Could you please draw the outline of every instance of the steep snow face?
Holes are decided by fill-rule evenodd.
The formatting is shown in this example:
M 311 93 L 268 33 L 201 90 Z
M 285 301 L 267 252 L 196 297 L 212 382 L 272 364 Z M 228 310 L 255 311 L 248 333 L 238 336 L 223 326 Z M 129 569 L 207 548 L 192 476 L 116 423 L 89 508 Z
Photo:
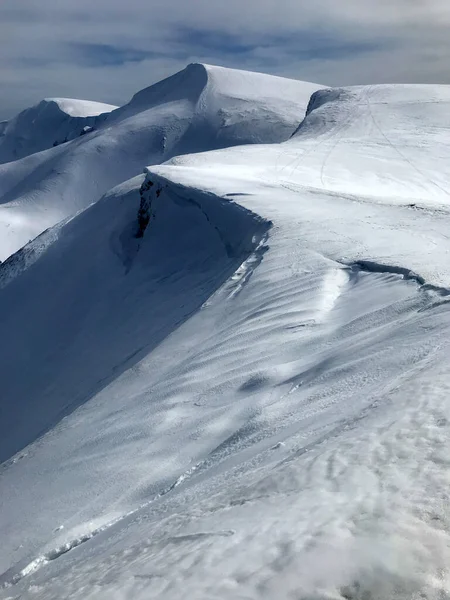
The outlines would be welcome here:
M 70 142 L 12 163 L 0 166 L 0 261 L 4 259 L 48 227 L 96 201 L 110 188 L 142 172 L 143 165 L 160 163 L 179 153 L 204 151 L 238 144 L 279 142 L 288 138 L 294 131 L 304 116 L 311 93 L 321 86 L 253 73 L 243 72 L 201 65 L 190 65 L 183 71 L 137 94 L 129 104 L 113 112 L 105 119 L 105 115 L 96 118 L 94 130 Z M 39 135 L 38 139 L 55 140 L 53 129 L 51 134 Z M 43 111 L 54 109 L 58 105 L 50 103 Z
M 117 108 L 111 105 L 81 100 L 55 98 L 44 100 L 34 107 L 24 110 L 12 120 L 0 126 L 0 163 L 7 163 L 60 144 L 76 138 L 90 130 L 104 118 L 108 113 Z
M 55 423 L 63 414 L 89 399 L 102 380 L 105 384 L 111 376 L 135 362 L 133 357 L 142 352 L 146 353 L 206 300 L 223 280 L 236 269 L 269 226 L 263 220 L 232 202 L 203 199 L 200 203 L 179 197 L 175 191 L 168 197 L 161 186 L 152 187 L 148 181 L 142 189 L 143 175 L 120 186 L 79 216 L 44 233 L 0 265 L 0 312 L 9 317 L 0 324 L 2 339 L 13 338 L 8 357 L 1 367 L 1 377 L 9 379 L 2 388 L 2 394 L 16 399 L 2 407 L 0 461 L 6 460 Z M 43 349 L 50 321 L 58 337 Z M 39 362 L 35 371 L 28 364 L 30 355 L 41 355 L 45 367 Z M 37 404 L 39 409 L 33 419 L 22 419 Z M 58 371 L 61 383 L 47 387 Z M 50 295 L 48 285 L 51 280 L 60 282 Z M 110 338 L 109 351 L 105 353 L 105 336 Z M 33 296 L 25 292 L 26 286 L 35 290 Z M 21 325 L 24 313 L 28 315 L 26 326 Z M 85 346 L 87 337 L 91 340 L 89 352 Z M 69 271 L 73 274 L 68 280 L 63 274 Z M 124 319 L 123 310 L 129 314 L 129 319 Z M 27 377 L 19 376 L 26 368 Z M 148 215 L 143 226 L 143 214 Z M 181 292 L 190 289 L 189 296 Z
M 450 284 L 447 183 L 449 176 L 449 87 L 376 86 L 326 92 L 313 99 L 308 117 L 296 135 L 287 143 L 234 148 L 176 158 L 121 186 L 68 223 L 41 236 L 0 270 L 0 314 L 8 314 L 8 323 L 1 323 L 1 379 L 8 401 L 0 437 L 5 457 L 46 429 L 48 433 L 3 464 L 1 472 L 0 553 L 2 597 L 109 599 L 191 598 L 337 600 L 446 599 L 450 583 L 450 531 L 448 508 Z
M 117 110 L 112 117 L 112 120 L 126 118 L 164 104 L 170 104 L 178 102 L 188 102 L 195 105 L 208 83 L 208 73 L 205 65 L 193 63 L 189 65 L 183 70 L 155 84 L 136 93 L 133 97 L 130 102 Z

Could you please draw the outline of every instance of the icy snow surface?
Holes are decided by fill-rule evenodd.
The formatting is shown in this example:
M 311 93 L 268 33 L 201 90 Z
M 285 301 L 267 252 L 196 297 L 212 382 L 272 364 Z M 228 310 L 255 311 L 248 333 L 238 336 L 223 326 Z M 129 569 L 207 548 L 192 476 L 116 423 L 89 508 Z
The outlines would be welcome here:
M 115 188 L 81 214 L 41 235 L 0 268 L 0 320 L 2 403 L 0 427 L 0 537 L 0 597 L 52 599 L 234 599 L 447 599 L 450 590 L 449 451 L 450 428 L 449 379 L 450 307 L 449 218 L 450 86 L 372 86 L 317 92 L 311 100 L 307 117 L 288 142 L 243 146 L 177 157 Z

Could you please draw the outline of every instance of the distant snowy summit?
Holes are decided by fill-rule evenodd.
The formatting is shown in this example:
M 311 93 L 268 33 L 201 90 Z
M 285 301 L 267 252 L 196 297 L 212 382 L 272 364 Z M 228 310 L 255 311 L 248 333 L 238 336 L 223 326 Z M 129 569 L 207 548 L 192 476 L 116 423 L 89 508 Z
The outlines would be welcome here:
M 95 102 L 81 100 L 58 98 L 44 99 L 38 104 L 23 111 L 10 121 L 0 123 L 0 163 L 9 162 L 73 139 L 90 129 L 105 116 L 117 107 L 111 105 Z

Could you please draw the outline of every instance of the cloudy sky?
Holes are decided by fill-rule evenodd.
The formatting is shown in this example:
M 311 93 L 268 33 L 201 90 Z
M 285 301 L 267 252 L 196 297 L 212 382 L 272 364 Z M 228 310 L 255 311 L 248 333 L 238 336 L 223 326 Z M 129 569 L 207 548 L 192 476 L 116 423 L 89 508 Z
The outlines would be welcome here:
M 0 120 L 8 118 L 43 98 L 59 96 L 92 99 L 118 104 L 124 103 L 136 91 L 197 61 L 271 73 L 331 85 L 385 82 L 435 82 L 450 83 L 450 46 L 448 39 L 450 20 L 450 0 L 0 0 Z

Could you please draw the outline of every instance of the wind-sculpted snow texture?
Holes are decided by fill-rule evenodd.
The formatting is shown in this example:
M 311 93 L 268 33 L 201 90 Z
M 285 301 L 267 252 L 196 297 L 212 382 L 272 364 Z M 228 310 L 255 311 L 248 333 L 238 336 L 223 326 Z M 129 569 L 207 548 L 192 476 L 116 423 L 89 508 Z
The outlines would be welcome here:
M 449 390 L 450 282 L 448 222 L 449 214 L 450 87 L 443 86 L 371 86 L 320 91 L 312 97 L 306 118 L 287 142 L 244 146 L 176 157 L 117 187 L 83 212 L 41 235 L 0 267 L 0 321 L 2 402 L 1 427 L 0 597 L 46 599 L 194 599 L 405 600 L 448 598 L 450 586 L 449 460 L 450 418 Z M 136 95 L 131 113 L 149 98 Z M 114 119 L 125 118 L 121 108 Z
M 241 144 L 282 142 L 290 137 L 304 116 L 311 93 L 321 86 L 255 73 L 251 73 L 193 63 L 181 72 L 136 94 L 128 104 L 116 110 L 110 106 L 73 100 L 49 100 L 23 112 L 10 122 L 2 134 L 0 128 L 0 163 L 15 160 L 0 165 L 0 260 L 4 260 L 43 231 L 95 202 L 111 188 L 141 173 L 146 164 L 157 164 L 181 153 L 197 152 Z

